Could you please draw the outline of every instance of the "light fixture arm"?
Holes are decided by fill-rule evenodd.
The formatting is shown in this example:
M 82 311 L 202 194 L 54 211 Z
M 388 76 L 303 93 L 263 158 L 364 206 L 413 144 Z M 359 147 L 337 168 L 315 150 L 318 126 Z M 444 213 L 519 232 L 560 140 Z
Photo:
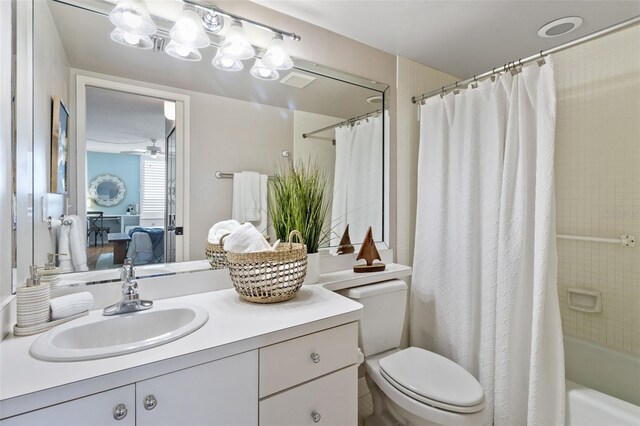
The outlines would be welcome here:
M 287 32 L 265 24 L 228 12 L 223 10 L 212 4 L 203 2 L 196 0 L 181 0 L 184 4 L 212 12 L 218 13 L 231 19 L 236 20 L 256 26 L 287 37 L 295 41 L 300 41 L 301 37 L 295 33 Z

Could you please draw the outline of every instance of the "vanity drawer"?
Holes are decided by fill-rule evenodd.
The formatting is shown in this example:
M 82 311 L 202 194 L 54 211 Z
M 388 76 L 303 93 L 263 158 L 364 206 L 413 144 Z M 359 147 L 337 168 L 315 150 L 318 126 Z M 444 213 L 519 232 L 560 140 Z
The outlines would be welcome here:
M 260 401 L 259 414 L 259 426 L 313 426 L 318 425 L 353 426 L 357 425 L 357 366 L 354 365 Z
M 261 398 L 347 366 L 357 362 L 357 339 L 358 335 L 357 322 L 348 324 L 287 341 L 260 349 L 259 362 L 259 386 Z

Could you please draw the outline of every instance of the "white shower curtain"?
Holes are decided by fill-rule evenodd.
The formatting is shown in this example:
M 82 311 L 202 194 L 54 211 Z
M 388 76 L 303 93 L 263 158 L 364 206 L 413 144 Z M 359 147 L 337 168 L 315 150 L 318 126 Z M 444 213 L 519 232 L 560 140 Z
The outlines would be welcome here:
M 344 126 L 336 129 L 336 155 L 332 209 L 332 228 L 331 245 L 336 247 L 347 224 L 349 225 L 350 236 L 353 243 L 358 243 L 363 240 L 368 227 L 372 227 L 374 238 L 377 242 L 382 239 L 383 148 L 383 116 L 379 115 L 365 120 L 354 126 Z
M 484 81 L 475 89 L 464 90 L 461 94 L 429 98 L 421 110 L 417 222 L 411 304 L 411 344 L 437 352 L 457 362 L 477 377 L 486 393 L 486 424 L 507 425 L 554 425 L 564 423 L 564 363 L 556 275 L 554 167 L 555 121 L 556 104 L 553 65 L 550 57 L 545 66 L 531 65 L 515 76 L 504 74 L 495 82 Z

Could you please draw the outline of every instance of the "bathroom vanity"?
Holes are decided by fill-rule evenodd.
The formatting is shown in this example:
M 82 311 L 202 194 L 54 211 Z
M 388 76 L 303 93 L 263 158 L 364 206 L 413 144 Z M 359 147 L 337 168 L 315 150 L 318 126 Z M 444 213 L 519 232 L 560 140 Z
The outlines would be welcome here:
M 119 356 L 88 361 L 52 362 L 38 360 L 28 353 L 37 336 L 10 338 L 2 342 L 0 405 L 2 426 L 43 424 L 68 426 L 94 424 L 137 425 L 208 425 L 357 424 L 357 321 L 361 315 L 361 305 L 320 286 L 304 286 L 295 299 L 282 304 L 258 305 L 242 301 L 233 289 L 229 289 L 156 301 L 158 307 L 175 303 L 196 305 L 208 310 L 209 319 L 200 329 L 178 340 L 154 348 Z M 90 316 L 100 316 L 102 311 L 91 311 Z

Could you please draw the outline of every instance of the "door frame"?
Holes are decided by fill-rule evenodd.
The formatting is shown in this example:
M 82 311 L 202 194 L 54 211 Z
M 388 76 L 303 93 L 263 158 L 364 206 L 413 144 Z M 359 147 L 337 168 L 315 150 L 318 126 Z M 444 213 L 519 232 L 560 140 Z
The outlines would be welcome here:
M 176 243 L 176 262 L 181 262 L 189 259 L 189 202 L 190 124 L 190 96 L 177 92 L 175 88 L 163 86 L 101 74 L 88 73 L 72 69 L 72 80 L 75 75 L 75 84 L 70 85 L 75 88 L 76 152 L 76 211 L 82 222 L 86 221 L 86 195 L 88 190 L 86 156 L 86 93 L 87 87 L 95 87 L 113 90 L 174 101 L 176 105 L 176 177 L 180 178 L 176 185 L 176 222 L 186 230 Z

